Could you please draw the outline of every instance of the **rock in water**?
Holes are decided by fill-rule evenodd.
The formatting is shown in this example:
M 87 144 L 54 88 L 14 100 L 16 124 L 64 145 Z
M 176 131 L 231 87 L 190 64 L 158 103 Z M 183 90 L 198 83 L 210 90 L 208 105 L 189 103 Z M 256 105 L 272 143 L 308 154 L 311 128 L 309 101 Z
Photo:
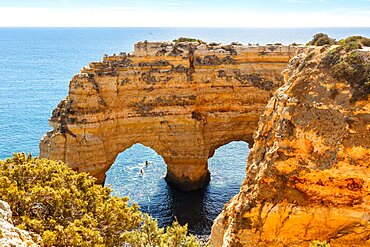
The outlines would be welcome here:
M 215 247 L 222 246 L 307 246 L 314 240 L 326 241 L 333 246 L 370 246 L 370 102 L 369 98 L 370 88 L 369 52 L 364 50 L 346 51 L 342 46 L 315 48 L 292 59 L 287 69 L 283 71 L 286 83 L 276 91 L 260 120 L 258 129 L 254 137 L 254 145 L 247 162 L 246 177 L 240 191 L 225 207 L 214 223 L 211 236 L 211 242 Z
M 5 202 L 0 200 L 0 246 L 3 247 L 35 247 L 40 246 L 35 243 L 29 233 L 29 232 L 20 229 L 16 227 L 12 224 L 12 213 L 9 205 Z

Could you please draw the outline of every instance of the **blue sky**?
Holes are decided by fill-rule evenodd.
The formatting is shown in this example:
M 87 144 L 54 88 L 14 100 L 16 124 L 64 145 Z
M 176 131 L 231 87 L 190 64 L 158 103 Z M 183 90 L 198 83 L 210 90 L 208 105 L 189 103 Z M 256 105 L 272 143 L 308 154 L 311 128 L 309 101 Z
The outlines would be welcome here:
M 0 26 L 148 26 L 196 26 L 205 27 L 209 26 L 220 27 L 291 27 L 340 26 L 361 26 L 370 27 L 370 0 L 245 0 L 114 0 L 0 0 Z
M 234 10 L 238 10 L 242 9 L 249 10 L 257 10 L 261 11 L 268 10 L 288 10 L 301 12 L 319 10 L 325 10 L 342 8 L 353 9 L 357 8 L 370 10 L 370 0 L 165 0 L 161 1 L 157 0 L 0 0 L 0 7 L 42 7 L 57 8 L 64 7 L 68 8 L 89 7 L 114 7 L 146 9 L 152 9 L 165 8 L 174 9 L 181 11 L 184 9 L 201 8 L 204 10 L 221 10 L 225 9 Z

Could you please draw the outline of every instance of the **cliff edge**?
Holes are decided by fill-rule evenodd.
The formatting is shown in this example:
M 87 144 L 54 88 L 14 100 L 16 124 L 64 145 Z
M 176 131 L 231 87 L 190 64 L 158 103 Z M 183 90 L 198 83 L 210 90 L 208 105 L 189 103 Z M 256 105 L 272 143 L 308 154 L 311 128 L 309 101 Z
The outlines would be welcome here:
M 211 236 L 211 242 L 215 247 L 222 246 L 308 246 L 312 240 L 327 241 L 332 246 L 370 246 L 370 98 L 370 70 L 368 50 L 347 50 L 341 46 L 323 46 L 300 54 L 293 58 L 284 72 L 285 84 L 276 91 L 260 120 L 254 138 L 254 144 L 247 162 L 246 177 L 240 191 L 225 207 L 214 223 Z

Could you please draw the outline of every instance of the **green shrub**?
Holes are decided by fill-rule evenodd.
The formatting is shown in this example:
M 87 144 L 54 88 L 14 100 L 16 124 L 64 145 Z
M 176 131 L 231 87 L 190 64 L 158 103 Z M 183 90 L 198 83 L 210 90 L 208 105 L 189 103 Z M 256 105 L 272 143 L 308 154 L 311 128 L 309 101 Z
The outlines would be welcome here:
M 22 154 L 14 154 L 12 158 L 0 162 L 0 198 L 10 204 L 13 214 L 13 222 L 19 227 L 36 233 L 42 236 L 43 246 L 122 246 L 126 243 L 133 243 L 140 240 L 140 246 L 154 246 L 151 239 L 155 239 L 159 246 L 166 246 L 163 241 L 170 239 L 182 245 L 171 245 L 173 246 L 200 246 L 193 236 L 187 236 L 187 226 L 182 227 L 176 223 L 165 230 L 157 227 L 157 222 L 148 216 L 142 214 L 136 204 L 129 205 L 127 197 L 123 198 L 113 197 L 109 188 L 95 184 L 95 179 L 85 173 L 77 173 L 61 162 L 57 162 L 45 159 L 40 159 Z M 152 237 L 137 239 L 143 235 Z
M 194 236 L 187 236 L 187 226 L 181 226 L 176 222 L 173 223 L 171 227 L 167 227 L 166 230 L 167 234 L 164 234 L 164 228 L 159 228 L 157 222 L 153 220 L 150 216 L 147 215 L 143 217 L 143 222 L 139 229 L 125 234 L 123 236 L 132 247 L 153 246 L 164 246 L 168 247 L 177 246 L 185 247 L 200 246 L 199 242 L 198 242 Z
M 370 39 L 369 38 L 365 38 L 363 39 L 362 39 L 361 43 L 363 46 L 370 47 Z
M 342 46 L 340 46 L 331 50 L 322 58 L 321 63 L 322 64 L 324 68 L 329 68 L 334 65 L 340 62 L 341 60 L 341 50 L 343 49 Z
M 212 46 L 216 46 L 220 45 L 220 43 L 212 42 L 207 45 Z
M 353 41 L 351 42 L 345 43 L 343 46 L 346 51 L 350 51 L 358 49 L 361 49 L 362 47 L 362 45 L 358 42 Z
M 312 40 L 307 43 L 307 45 L 323 46 L 326 45 L 332 45 L 336 43 L 335 39 L 331 38 L 326 34 L 322 33 L 319 33 L 314 35 Z
M 231 45 L 238 46 L 243 46 L 243 44 L 239 42 L 231 42 Z
M 342 45 L 328 51 L 321 60 L 320 66 L 325 69 L 329 70 L 330 74 L 339 81 L 345 81 L 351 85 L 352 95 L 350 101 L 355 102 L 359 100 L 367 99 L 370 93 L 370 65 L 365 57 L 365 55 L 360 52 L 356 50 L 348 49 L 346 45 L 355 43 L 351 40 L 350 43 L 346 43 L 342 42 Z
M 172 41 L 176 43 L 183 42 L 196 42 L 203 43 L 201 40 L 193 38 L 181 37 L 177 39 L 175 39 Z
M 339 44 L 344 45 L 350 43 L 357 43 L 364 46 L 370 46 L 370 39 L 362 36 L 350 36 L 350 37 L 343 39 L 339 41 Z

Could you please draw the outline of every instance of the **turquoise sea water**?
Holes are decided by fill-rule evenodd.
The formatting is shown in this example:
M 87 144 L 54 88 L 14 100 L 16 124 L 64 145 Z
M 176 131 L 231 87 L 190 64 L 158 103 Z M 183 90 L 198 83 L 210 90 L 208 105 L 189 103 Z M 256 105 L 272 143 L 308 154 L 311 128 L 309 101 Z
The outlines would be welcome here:
M 48 120 L 54 107 L 67 95 L 70 78 L 91 61 L 100 60 L 105 53 L 110 54 L 126 51 L 132 51 L 134 42 L 145 40 L 156 41 L 167 41 L 182 36 L 198 38 L 210 42 L 218 42 L 229 43 L 234 41 L 263 44 L 279 42 L 285 44 L 307 42 L 316 32 L 324 32 L 337 39 L 353 35 L 361 35 L 370 37 L 370 28 L 318 28 L 272 29 L 240 28 L 236 29 L 214 28 L 59 28 L 0 28 L 0 159 L 11 156 L 12 152 L 23 152 L 38 154 L 38 143 L 45 132 L 50 130 Z M 248 146 L 241 141 L 220 147 L 209 161 L 212 182 L 205 190 L 194 192 L 182 193 L 169 188 L 164 180 L 165 172 L 165 165 L 161 157 L 152 150 L 141 145 L 136 145 L 122 153 L 107 174 L 107 184 L 111 184 L 114 194 L 121 196 L 127 195 L 142 206 L 143 210 L 158 218 L 159 222 L 164 225 L 169 224 L 175 217 L 182 223 L 188 223 L 191 231 L 200 234 L 208 234 L 212 221 L 229 199 L 236 194 L 245 175 L 245 162 L 248 152 Z M 148 167 L 144 167 L 144 176 L 138 174 L 146 159 L 153 162 Z

